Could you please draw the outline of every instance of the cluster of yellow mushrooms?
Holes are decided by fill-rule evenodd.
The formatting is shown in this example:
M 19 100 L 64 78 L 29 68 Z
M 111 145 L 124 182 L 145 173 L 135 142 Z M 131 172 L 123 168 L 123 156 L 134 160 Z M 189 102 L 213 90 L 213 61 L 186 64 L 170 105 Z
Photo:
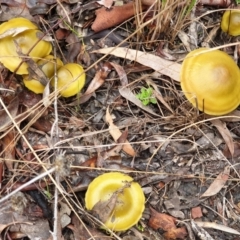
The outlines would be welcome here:
M 183 62 L 180 75 L 181 87 L 186 97 L 193 105 L 193 106 L 210 115 L 223 115 L 229 113 L 238 107 L 240 103 L 240 72 L 238 66 L 230 56 L 224 52 L 219 50 L 213 50 L 206 48 L 201 48 L 193 51 L 188 54 Z M 223 32 L 226 32 L 230 35 L 235 36 L 240 35 L 240 10 L 228 10 L 223 15 L 221 23 L 221 28 Z
M 57 71 L 57 88 L 61 96 L 68 97 L 75 95 L 81 90 L 85 83 L 85 74 L 81 65 L 74 63 L 70 63 L 63 65 L 62 61 L 58 58 L 55 60 L 54 56 L 50 55 L 52 50 L 52 46 L 50 42 L 44 40 L 43 34 L 36 25 L 27 19 L 19 17 L 20 18 L 14 18 L 0 25 L 0 43 L 1 47 L 0 56 L 0 62 L 9 70 L 23 76 L 23 81 L 26 87 L 36 93 L 43 93 L 45 86 L 40 83 L 37 79 L 31 79 L 28 70 L 29 66 L 27 62 L 22 59 L 28 57 L 37 63 L 37 64 L 49 80 L 52 86 L 54 86 L 54 77 L 55 67 Z

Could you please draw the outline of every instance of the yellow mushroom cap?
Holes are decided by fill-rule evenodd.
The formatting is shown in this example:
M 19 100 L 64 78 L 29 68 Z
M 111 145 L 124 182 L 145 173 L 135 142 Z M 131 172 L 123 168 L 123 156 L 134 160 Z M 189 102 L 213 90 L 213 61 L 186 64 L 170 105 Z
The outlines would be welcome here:
M 240 104 L 240 75 L 239 68 L 231 57 L 227 54 L 219 50 L 211 50 L 207 48 L 200 48 L 189 53 L 183 62 L 180 75 L 181 87 L 186 97 L 194 106 L 208 114 L 213 115 L 221 115 L 226 114 L 234 110 Z
M 36 63 L 43 72 L 48 79 L 50 79 L 53 77 L 55 68 L 55 63 L 56 65 L 56 70 L 58 70 L 62 65 L 63 67 L 63 63 L 60 58 L 56 58 L 56 63 L 53 55 L 49 55 L 40 60 Z M 45 86 L 40 83 L 37 79 L 29 79 L 29 75 L 24 75 L 23 78 L 24 85 L 30 90 L 38 94 L 43 93 Z
M 9 20 L 10 21 L 5 22 L 0 25 L 0 35 L 4 34 L 4 35 L 6 34 L 10 36 L 11 35 L 17 35 L 17 34 L 22 32 L 26 30 L 33 29 L 38 29 L 38 27 L 33 23 L 29 20 L 25 18 L 19 17 L 18 18 L 14 18 Z
M 81 65 L 74 63 L 68 63 L 58 69 L 57 74 L 58 81 L 57 82 L 57 89 L 60 90 L 60 95 L 64 97 L 70 97 L 75 95 L 80 92 L 84 85 L 86 76 L 83 68 Z M 51 81 L 51 84 L 54 88 L 54 77 Z
M 91 210 L 94 206 L 97 203 L 101 200 L 106 202 L 112 195 L 112 194 L 124 186 L 126 182 L 130 182 L 131 184 L 129 188 L 124 188 L 123 193 L 119 193 L 116 205 L 113 212 L 111 217 L 104 223 L 107 228 L 116 231 L 123 231 L 129 229 L 139 221 L 141 217 L 145 207 L 145 197 L 140 185 L 136 182 L 133 182 L 133 180 L 130 176 L 117 172 L 113 172 L 109 173 L 106 173 L 96 178 L 90 183 L 86 193 L 85 199 L 86 209 Z
M 238 9 L 234 10 L 229 10 L 225 11 L 222 17 L 221 24 L 221 28 L 223 32 L 227 32 L 229 35 L 236 36 L 240 35 L 240 10 L 236 10 Z
M 23 54 L 27 54 L 30 49 L 37 43 L 37 44 L 30 53 L 29 55 L 35 62 L 39 60 L 39 58 L 41 58 L 49 54 L 52 50 L 52 46 L 49 42 L 42 40 L 39 41 L 38 34 L 43 34 L 38 30 L 28 30 L 19 34 L 13 38 L 10 36 L 0 39 L 0 62 L 7 68 L 11 71 L 14 72 L 22 61 L 22 60 L 18 55 L 15 43 L 16 42 L 20 48 Z M 27 68 L 28 68 L 27 62 L 26 64 L 24 61 L 16 73 L 21 75 L 23 74 L 27 74 L 28 72 Z
M 28 75 L 26 75 L 23 79 L 24 84 L 28 89 L 37 94 L 40 94 L 44 92 L 45 86 L 41 84 L 38 80 L 32 79 L 28 79 Z
M 55 65 L 56 63 L 56 70 L 63 66 L 63 62 L 58 58 L 57 57 L 55 62 L 54 58 L 56 58 L 52 55 L 47 55 L 49 56 L 45 56 L 42 60 L 41 58 L 37 63 L 37 64 L 48 78 L 50 79 L 54 75 Z

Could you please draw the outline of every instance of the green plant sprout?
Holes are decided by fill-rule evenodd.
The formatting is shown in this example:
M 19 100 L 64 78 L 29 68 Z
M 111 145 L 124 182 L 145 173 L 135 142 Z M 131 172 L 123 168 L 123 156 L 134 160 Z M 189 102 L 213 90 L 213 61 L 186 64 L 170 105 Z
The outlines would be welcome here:
M 51 200 L 53 196 L 52 195 L 50 192 L 50 190 L 48 184 L 46 184 L 46 187 L 47 189 L 43 191 L 43 192 L 49 201 L 50 200 Z M 45 181 L 46 183 L 46 180 Z
M 140 91 L 141 92 L 137 94 L 136 97 L 141 101 L 144 106 L 146 106 L 151 103 L 154 104 L 158 103 L 157 102 L 157 100 L 153 94 L 153 88 L 149 87 L 148 88 L 142 87 Z
M 144 226 L 143 226 L 139 223 L 137 223 L 136 226 L 139 231 L 142 232 L 144 231 Z

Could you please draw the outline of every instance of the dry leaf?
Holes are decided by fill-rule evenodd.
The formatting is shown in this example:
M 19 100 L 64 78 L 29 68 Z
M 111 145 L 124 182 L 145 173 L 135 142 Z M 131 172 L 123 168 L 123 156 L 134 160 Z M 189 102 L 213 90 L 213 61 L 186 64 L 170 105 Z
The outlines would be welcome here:
M 182 228 L 173 228 L 169 230 L 165 233 L 163 234 L 166 240 L 182 239 L 186 239 L 187 234 L 188 234 L 185 227 L 180 227 Z
M 160 213 L 155 210 L 152 208 L 150 208 L 151 216 L 151 218 L 149 220 L 148 225 L 152 228 L 156 230 L 159 229 L 163 229 L 161 230 L 167 231 L 173 228 L 176 228 L 176 218 L 173 217 L 164 213 Z
M 125 188 L 129 188 L 131 185 L 130 181 L 129 183 L 128 181 L 124 186 L 115 191 L 108 200 L 104 201 L 101 200 L 96 203 L 93 207 L 91 211 L 94 216 L 98 218 L 101 222 L 105 223 L 111 216 L 118 202 L 118 198 L 119 194 L 123 194 Z
M 212 124 L 216 127 L 223 138 L 228 147 L 230 152 L 233 157 L 234 154 L 234 145 L 232 137 L 230 132 L 226 126 L 226 123 L 223 122 L 219 119 L 213 119 L 215 120 L 211 120 Z
M 234 142 L 234 152 L 233 156 L 230 152 L 228 147 L 227 146 L 226 144 L 225 147 L 224 147 L 222 152 L 225 157 L 229 159 L 235 158 L 239 158 L 240 154 L 240 143 L 238 142 Z
M 116 142 L 119 138 L 120 138 L 122 134 L 118 127 L 114 124 L 111 116 L 109 112 L 109 109 L 107 109 L 106 114 L 106 120 L 109 125 L 109 132 Z M 136 155 L 135 151 L 127 140 L 126 141 L 122 148 L 124 152 L 125 152 L 131 156 L 135 156 Z
M 218 193 L 224 186 L 229 177 L 230 172 L 230 168 L 227 166 L 222 173 L 221 172 L 209 187 L 201 196 L 202 197 L 207 197 L 212 196 Z
M 104 8 L 97 9 L 95 12 L 96 17 L 91 27 L 94 32 L 99 32 L 106 29 L 116 26 L 122 23 L 126 20 L 134 16 L 135 12 L 134 2 L 130 2 L 120 6 L 113 6 L 110 10 L 110 11 Z M 146 7 L 141 7 L 144 8 Z
M 118 57 L 129 59 L 129 60 L 138 62 L 155 70 L 159 72 L 164 75 L 171 77 L 174 80 L 179 82 L 180 80 L 180 74 L 181 64 L 169 61 L 159 57 L 152 54 L 146 53 L 141 51 L 124 48 L 116 48 L 112 47 L 110 48 L 104 48 L 94 51 L 95 52 L 105 54 L 109 54 L 114 55 Z
M 194 222 L 198 225 L 197 226 L 205 228 L 210 228 L 215 229 L 226 232 L 233 234 L 240 235 L 240 231 L 239 233 L 238 231 L 226 226 L 218 224 L 214 222 L 202 222 L 196 221 Z
M 97 167 L 103 167 L 104 165 L 105 160 L 109 159 L 109 157 L 114 156 L 115 156 L 120 152 L 118 151 L 122 150 L 122 145 L 117 145 L 111 148 L 107 151 L 105 151 L 98 153 L 97 160 Z M 126 138 L 125 139 L 126 141 Z
M 173 217 L 164 213 L 160 213 L 155 210 L 152 208 L 150 208 L 151 216 L 150 220 L 149 218 L 148 226 L 149 226 L 156 230 L 159 229 L 163 229 L 161 230 L 166 231 L 164 234 L 165 239 L 185 239 L 186 235 L 187 237 L 187 232 L 185 228 L 186 227 L 177 228 L 176 225 L 176 218 Z
M 118 64 L 111 62 L 110 63 L 114 68 L 118 74 L 120 79 L 121 85 L 123 86 L 127 86 L 128 84 L 128 80 L 127 75 L 125 71 L 122 66 L 121 66 Z

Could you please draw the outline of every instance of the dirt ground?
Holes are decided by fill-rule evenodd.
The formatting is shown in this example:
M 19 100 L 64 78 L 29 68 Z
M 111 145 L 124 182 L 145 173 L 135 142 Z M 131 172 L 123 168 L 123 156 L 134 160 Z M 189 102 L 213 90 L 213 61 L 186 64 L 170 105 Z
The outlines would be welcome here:
M 176 1 L 172 0 L 102 0 L 98 1 L 58 0 L 13 0 L 0 2 L 0 96 L 0 151 L 0 239 L 69 239 L 80 240 L 95 239 L 152 240 L 165 239 L 240 240 L 240 192 L 239 181 L 240 167 L 239 163 L 240 153 L 240 113 L 238 106 L 240 101 L 239 42 L 237 34 L 231 34 L 231 22 L 226 22 L 227 30 L 223 26 L 223 14 L 230 8 L 230 16 L 236 12 L 236 19 L 240 19 L 239 2 L 224 0 L 199 1 L 189 0 Z M 215 84 L 209 92 L 207 83 L 195 91 L 203 90 L 203 108 L 199 100 L 196 107 L 195 99 L 192 104 L 182 88 L 184 75 L 182 64 L 188 53 L 202 47 L 213 50 L 219 49 L 230 57 L 233 62 L 230 71 L 237 84 L 229 90 L 225 81 L 221 96 L 208 107 L 207 97 L 212 97 Z M 221 99 L 229 99 L 227 107 L 234 103 L 232 110 L 222 114 L 215 106 L 223 104 Z M 50 54 L 51 72 L 50 76 L 45 72 L 43 59 Z M 200 81 L 208 78 L 204 65 L 197 74 Z M 217 62 L 229 62 L 224 58 L 214 56 L 212 66 Z M 107 191 L 109 198 L 98 192 L 101 186 Z M 117 225 L 118 216 L 123 214 L 122 228 Z M 98 176 L 106 176 L 104 182 L 97 182 Z M 40 44 L 39 55 L 33 55 Z M 200 64 L 205 65 L 210 59 L 206 58 Z M 207 107 L 218 110 L 209 113 Z M 37 43 L 30 37 L 34 32 Z M 193 67 L 199 65 L 200 61 L 192 63 Z M 61 69 L 69 69 L 61 75 Z M 236 24 L 234 31 L 240 29 Z

